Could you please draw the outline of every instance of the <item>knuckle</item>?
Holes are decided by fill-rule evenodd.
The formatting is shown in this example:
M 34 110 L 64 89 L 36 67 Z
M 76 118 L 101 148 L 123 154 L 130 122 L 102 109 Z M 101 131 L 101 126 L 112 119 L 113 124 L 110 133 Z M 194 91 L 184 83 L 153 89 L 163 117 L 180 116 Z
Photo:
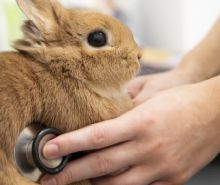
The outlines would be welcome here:
M 136 128 L 138 133 L 148 134 L 152 133 L 152 131 L 154 128 L 156 124 L 156 120 L 151 116 L 147 116 L 147 118 L 145 120 L 147 121 L 143 122 L 143 118 L 140 118 L 140 121 L 137 122 L 137 124 Z
M 150 115 L 149 113 L 146 114 L 144 110 L 143 112 L 143 116 L 134 116 L 130 118 L 130 122 L 134 124 L 129 125 L 130 129 L 131 131 L 132 129 L 132 133 L 135 133 L 135 136 L 138 137 L 143 137 L 141 136 L 148 134 L 146 135 L 151 135 L 152 130 L 154 129 L 156 124 L 157 124 L 157 121 L 154 115 Z
M 98 147 L 104 146 L 104 144 L 106 140 L 106 134 L 103 129 L 97 127 L 97 128 L 95 127 L 94 129 L 93 127 L 91 139 L 92 144 L 95 148 Z
M 157 118 L 156 119 L 155 115 L 149 115 L 146 123 L 146 129 L 150 132 L 155 129 L 158 123 Z
M 98 175 L 102 176 L 107 174 L 111 172 L 110 170 L 111 168 L 112 162 L 106 157 L 102 154 L 96 154 L 95 157 L 95 166 L 94 164 L 97 174 L 98 172 Z
M 61 185 L 66 184 L 70 182 L 74 179 L 74 177 L 73 172 L 72 174 L 70 170 L 65 170 L 58 175 L 60 176 L 56 178 L 57 184 L 57 185 Z

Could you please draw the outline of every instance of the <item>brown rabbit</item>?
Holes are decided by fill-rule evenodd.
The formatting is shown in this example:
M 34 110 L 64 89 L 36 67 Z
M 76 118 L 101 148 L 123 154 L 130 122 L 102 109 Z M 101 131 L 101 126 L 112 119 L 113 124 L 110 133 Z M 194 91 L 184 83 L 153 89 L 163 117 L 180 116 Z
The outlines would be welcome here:
M 18 52 L 8 52 L 0 54 L 0 185 L 32 185 L 36 184 L 27 180 L 18 173 L 15 167 L 13 156 L 13 151 L 16 140 L 22 130 L 29 124 L 33 122 L 45 123 L 47 127 L 54 127 L 64 132 L 72 131 L 93 123 L 117 117 L 131 108 L 132 104 L 124 89 L 125 85 L 136 73 L 139 67 L 139 50 L 130 31 L 122 24 L 118 21 L 110 17 L 98 13 L 94 13 L 86 11 L 66 9 L 56 0 L 16 0 L 19 6 L 29 20 L 24 23 L 23 28 L 24 38 L 15 42 L 14 47 Z M 74 185 L 89 185 L 89 181 L 76 183 Z

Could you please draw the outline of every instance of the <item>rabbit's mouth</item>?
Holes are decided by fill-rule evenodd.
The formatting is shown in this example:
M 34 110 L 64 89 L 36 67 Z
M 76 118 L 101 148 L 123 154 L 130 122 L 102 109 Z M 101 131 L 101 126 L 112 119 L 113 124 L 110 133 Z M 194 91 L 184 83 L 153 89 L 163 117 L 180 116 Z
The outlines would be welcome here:
M 87 87 L 95 93 L 102 97 L 109 99 L 120 100 L 121 98 L 122 97 L 126 95 L 127 93 L 125 86 L 125 85 L 122 86 L 118 89 L 117 89 L 110 87 L 101 88 L 100 86 L 95 86 L 91 84 L 88 84 Z
M 138 72 L 140 68 L 141 53 L 139 52 L 137 53 L 136 51 L 135 53 L 131 53 L 125 57 L 122 58 L 123 62 L 127 64 L 126 66 L 128 74 L 130 74 L 126 80 L 128 81 L 132 79 Z

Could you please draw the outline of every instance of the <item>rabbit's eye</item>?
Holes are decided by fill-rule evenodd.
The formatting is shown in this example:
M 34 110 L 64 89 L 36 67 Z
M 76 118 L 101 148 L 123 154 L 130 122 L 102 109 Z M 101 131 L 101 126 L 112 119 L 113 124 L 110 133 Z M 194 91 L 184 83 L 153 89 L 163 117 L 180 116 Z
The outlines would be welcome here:
M 96 47 L 102 47 L 106 45 L 107 41 L 107 37 L 105 33 L 101 31 L 97 31 L 90 33 L 88 36 L 88 42 L 91 46 Z

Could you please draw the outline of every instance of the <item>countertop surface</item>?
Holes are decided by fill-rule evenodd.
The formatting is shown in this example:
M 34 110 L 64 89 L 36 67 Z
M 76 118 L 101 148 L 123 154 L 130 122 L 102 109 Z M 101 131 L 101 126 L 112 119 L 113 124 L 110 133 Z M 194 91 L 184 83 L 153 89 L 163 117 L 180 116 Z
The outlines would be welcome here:
M 192 178 L 190 182 L 185 185 L 220 185 L 220 158 L 214 161 L 214 162 L 204 169 L 199 173 Z

